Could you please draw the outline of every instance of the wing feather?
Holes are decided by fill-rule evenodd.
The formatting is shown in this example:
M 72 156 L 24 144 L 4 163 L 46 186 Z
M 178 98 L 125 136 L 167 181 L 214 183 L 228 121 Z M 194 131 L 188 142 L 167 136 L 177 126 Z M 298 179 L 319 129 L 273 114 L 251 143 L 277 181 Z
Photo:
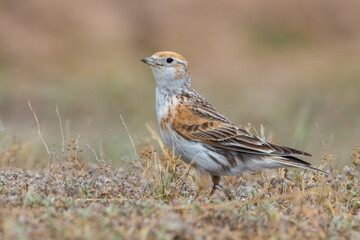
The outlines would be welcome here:
M 178 107 L 171 126 L 181 135 L 189 140 L 202 142 L 208 144 L 209 147 L 213 147 L 247 153 L 263 155 L 290 156 L 312 156 L 305 152 L 290 148 L 276 145 L 265 141 L 236 126 L 220 113 L 208 102 L 206 100 L 200 99 L 200 101 L 187 103 Z

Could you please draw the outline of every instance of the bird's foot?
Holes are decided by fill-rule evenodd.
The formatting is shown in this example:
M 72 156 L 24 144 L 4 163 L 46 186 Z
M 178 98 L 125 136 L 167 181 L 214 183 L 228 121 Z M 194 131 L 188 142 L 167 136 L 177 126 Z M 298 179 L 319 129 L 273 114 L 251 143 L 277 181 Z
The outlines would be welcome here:
M 214 194 L 217 189 L 220 191 L 222 191 L 222 189 L 220 185 L 214 184 L 210 193 L 209 197 L 210 197 Z
M 223 193 L 227 199 L 231 201 L 232 200 L 232 196 L 231 192 L 227 187 L 223 188 L 219 185 L 214 184 L 210 193 L 209 197 L 212 201 L 212 198 L 216 190 L 218 190 L 222 192 L 223 192 Z

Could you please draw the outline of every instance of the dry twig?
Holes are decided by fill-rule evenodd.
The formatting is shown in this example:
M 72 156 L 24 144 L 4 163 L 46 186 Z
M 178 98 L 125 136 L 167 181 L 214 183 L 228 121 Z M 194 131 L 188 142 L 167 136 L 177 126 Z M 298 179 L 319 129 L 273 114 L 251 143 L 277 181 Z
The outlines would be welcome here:
M 120 118 L 122 122 L 122 124 L 124 127 L 131 142 L 133 150 L 135 157 L 136 160 L 138 164 L 142 169 L 145 173 L 145 170 L 140 162 L 139 163 L 138 157 L 135 146 L 134 142 L 130 134 L 127 126 L 121 114 L 120 113 Z
M 58 104 L 56 104 L 56 111 L 59 121 L 60 129 L 62 137 L 62 145 L 61 143 L 62 148 L 62 152 L 64 155 L 65 151 L 65 138 L 63 129 L 62 122 L 58 107 Z
M 28 103 L 29 107 L 33 114 L 36 122 L 37 124 L 38 134 L 42 142 L 45 147 L 46 150 L 49 157 L 50 160 L 51 158 L 51 154 L 49 150 L 48 146 L 44 140 L 41 133 L 40 126 L 37 116 L 31 105 L 30 101 L 28 101 Z

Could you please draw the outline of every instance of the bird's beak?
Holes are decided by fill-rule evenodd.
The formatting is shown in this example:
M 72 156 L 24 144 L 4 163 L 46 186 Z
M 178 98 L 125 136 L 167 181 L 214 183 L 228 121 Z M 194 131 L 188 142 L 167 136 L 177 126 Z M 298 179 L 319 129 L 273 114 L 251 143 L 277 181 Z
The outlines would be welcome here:
M 153 58 L 151 57 L 148 57 L 141 59 L 141 61 L 151 66 L 155 66 L 156 64 Z

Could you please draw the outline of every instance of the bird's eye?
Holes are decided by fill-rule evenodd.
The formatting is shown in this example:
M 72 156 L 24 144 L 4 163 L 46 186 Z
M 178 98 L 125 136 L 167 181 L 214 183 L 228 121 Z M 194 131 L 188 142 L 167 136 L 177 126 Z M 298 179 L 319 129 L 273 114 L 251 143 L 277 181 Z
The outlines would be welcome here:
M 166 61 L 168 63 L 172 63 L 174 60 L 171 58 L 167 58 Z

